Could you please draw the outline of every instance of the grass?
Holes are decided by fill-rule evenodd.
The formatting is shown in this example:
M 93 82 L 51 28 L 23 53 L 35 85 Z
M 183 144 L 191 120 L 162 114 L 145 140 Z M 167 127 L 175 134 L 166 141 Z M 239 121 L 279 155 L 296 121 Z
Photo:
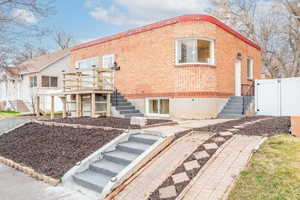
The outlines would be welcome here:
M 240 177 L 235 186 L 229 195 L 229 200 L 300 200 L 300 139 L 287 135 L 280 135 L 272 137 L 266 142 L 261 147 L 254 155 L 246 169 L 240 173 Z
M 19 112 L 11 111 L 0 111 L 0 118 L 5 117 L 7 117 L 17 115 L 19 114 Z

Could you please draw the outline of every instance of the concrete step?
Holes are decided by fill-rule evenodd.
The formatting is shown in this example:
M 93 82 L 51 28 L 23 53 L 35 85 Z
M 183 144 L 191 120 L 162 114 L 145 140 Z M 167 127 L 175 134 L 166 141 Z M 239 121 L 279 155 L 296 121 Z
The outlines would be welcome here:
M 121 109 L 120 114 L 129 114 L 136 113 L 140 113 L 138 110 L 134 109 L 129 109 L 127 110 L 122 110 Z
M 116 110 L 123 111 L 124 110 L 128 110 L 135 109 L 135 107 L 133 106 L 116 106 Z
M 238 118 L 242 117 L 244 115 L 240 114 L 224 114 L 220 113 L 219 116 L 219 118 L 231 119 Z
M 152 145 L 150 145 L 143 143 L 136 142 L 132 141 L 129 142 L 121 143 L 117 145 L 117 149 L 119 149 L 119 150 L 131 153 L 140 154 L 147 150 Z
M 241 104 L 226 104 L 223 109 L 227 109 L 242 110 L 243 109 L 243 105 Z
M 76 183 L 91 190 L 101 193 L 105 185 L 109 182 L 112 177 L 104 175 L 105 174 L 100 174 L 96 172 L 90 170 L 86 170 L 86 171 L 74 175 L 73 178 Z
M 118 103 L 116 104 L 120 103 L 124 103 L 129 102 L 125 99 L 117 99 L 117 101 L 114 99 L 112 99 L 112 103 Z
M 125 114 L 124 116 L 125 118 L 138 117 L 142 117 L 145 115 L 141 113 L 131 113 L 129 114 Z
M 150 145 L 151 145 L 157 141 L 157 139 L 158 141 L 160 137 L 158 136 L 156 136 L 148 134 L 138 134 L 134 135 L 131 135 L 129 139 L 129 141 L 132 141 L 140 143 L 144 143 Z
M 129 102 L 117 102 L 117 104 L 114 102 L 112 102 L 112 106 L 131 106 L 133 105 Z
M 138 154 L 131 153 L 118 150 L 107 153 L 104 153 L 104 158 L 110 161 L 115 162 L 122 165 L 127 165 L 132 162 L 132 161 L 138 157 Z
M 93 171 L 109 176 L 113 177 L 117 175 L 120 171 L 126 167 L 127 166 L 117 163 L 107 160 L 103 159 L 101 160 L 96 162 L 90 165 L 90 169 Z
M 231 113 L 238 114 L 242 114 L 243 110 L 239 108 L 238 109 L 236 108 L 225 108 L 220 112 L 223 113 Z

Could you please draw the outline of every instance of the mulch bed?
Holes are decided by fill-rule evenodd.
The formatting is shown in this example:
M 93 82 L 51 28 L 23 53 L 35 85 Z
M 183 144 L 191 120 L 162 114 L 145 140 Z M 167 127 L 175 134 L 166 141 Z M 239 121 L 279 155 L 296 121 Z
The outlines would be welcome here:
M 53 122 L 61 123 L 76 124 L 84 125 L 97 126 L 110 127 L 114 128 L 127 129 L 138 129 L 142 127 L 135 125 L 130 125 L 130 119 L 125 118 L 107 117 L 100 117 L 96 118 L 86 117 L 81 117 L 79 118 L 64 118 L 58 119 L 48 120 L 46 121 Z M 171 120 L 153 119 L 148 119 L 147 121 L 147 125 L 151 125 L 169 122 L 173 122 Z
M 163 198 L 163 200 L 174 200 L 177 198 L 184 189 L 192 180 L 199 172 L 201 169 L 221 146 L 233 136 L 221 136 L 220 133 L 228 131 L 228 129 L 236 129 L 233 127 L 245 124 L 245 123 L 260 120 L 264 121 L 259 121 L 253 124 L 248 125 L 235 131 L 234 134 L 246 135 L 253 136 L 270 136 L 289 132 L 290 124 L 290 117 L 272 117 L 256 116 L 254 117 L 246 117 L 236 120 L 234 120 L 201 128 L 194 128 L 193 131 L 206 132 L 217 133 L 203 144 L 198 147 L 196 151 L 192 152 L 189 156 L 183 163 L 190 161 L 198 160 L 197 161 L 201 167 L 188 171 L 184 168 L 184 164 L 182 164 L 176 168 L 170 176 L 151 194 L 148 200 L 162 200 L 160 197 L 159 190 L 166 187 L 171 186 L 175 186 L 177 196 L 169 198 Z M 173 181 L 172 176 L 179 173 L 182 173 L 185 172 L 189 178 L 189 181 L 187 181 L 175 184 Z M 197 160 L 193 153 L 200 151 L 205 151 L 209 154 L 209 157 L 200 159 Z M 218 147 L 217 149 L 209 150 L 205 150 L 204 145 L 210 143 L 216 143 Z M 221 142 L 213 140 L 219 137 L 223 137 L 225 140 Z
M 290 117 L 272 117 L 256 116 L 254 117 L 247 117 L 237 120 L 229 121 L 227 122 L 200 128 L 193 129 L 196 131 L 204 131 L 217 133 L 225 131 L 228 129 L 232 129 L 234 125 L 235 126 L 242 123 L 249 122 L 261 119 L 265 119 L 264 121 L 258 122 L 254 124 L 246 126 L 247 127 L 241 128 L 234 133 L 236 134 L 254 136 L 272 136 L 277 134 L 288 133 L 291 125 L 290 122 Z
M 61 178 L 66 172 L 79 162 L 121 134 L 123 131 L 115 130 L 91 129 L 87 129 L 52 126 L 44 126 L 34 123 L 30 123 L 1 136 L 0 137 L 0 156 L 10 159 L 18 163 L 32 168 L 38 172 L 57 179 Z

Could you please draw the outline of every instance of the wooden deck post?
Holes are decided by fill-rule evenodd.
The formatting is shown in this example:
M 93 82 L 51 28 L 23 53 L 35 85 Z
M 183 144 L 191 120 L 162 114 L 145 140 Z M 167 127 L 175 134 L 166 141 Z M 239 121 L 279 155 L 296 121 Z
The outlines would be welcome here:
M 96 95 L 97 94 L 93 93 L 91 95 L 91 117 L 95 118 L 96 116 Z
M 107 94 L 107 105 L 106 103 L 107 107 L 107 109 L 106 107 L 107 111 L 106 116 L 109 117 L 111 116 L 111 94 Z
M 81 99 L 81 98 L 79 94 L 76 94 L 76 117 L 80 117 L 81 109 L 81 101 L 80 103 Z
M 53 95 L 51 95 L 51 111 L 50 118 L 53 119 L 54 119 L 55 105 L 55 96 Z
M 67 96 L 62 96 L 64 97 L 61 97 L 63 105 L 63 118 L 66 118 L 67 116 L 66 112 L 67 108 L 66 103 L 67 105 Z
M 37 95 L 36 98 L 36 110 L 35 113 L 36 111 L 36 116 L 39 117 L 40 115 L 40 96 Z

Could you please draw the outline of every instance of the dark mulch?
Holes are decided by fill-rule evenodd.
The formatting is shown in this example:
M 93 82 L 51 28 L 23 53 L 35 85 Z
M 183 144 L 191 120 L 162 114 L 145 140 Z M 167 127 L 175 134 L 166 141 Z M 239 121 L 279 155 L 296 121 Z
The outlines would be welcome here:
M 201 128 L 197 128 L 193 130 L 198 131 L 204 131 L 213 132 L 217 133 L 225 131 L 228 129 L 232 129 L 234 125 L 235 126 L 243 123 L 248 122 L 254 121 L 260 119 L 266 119 L 266 120 L 250 125 L 249 125 L 244 128 L 239 130 L 240 131 L 235 132 L 236 134 L 245 135 L 267 136 L 271 136 L 277 134 L 288 133 L 290 128 L 290 117 L 270 117 L 260 116 L 256 116 L 254 117 L 247 117 L 237 120 L 230 121 L 226 122 Z
M 87 125 L 96 126 L 100 126 L 125 129 L 131 128 L 129 129 L 138 129 L 142 127 L 135 125 L 130 125 L 130 119 L 123 118 L 109 117 L 100 117 L 96 118 L 86 117 L 81 117 L 79 118 L 64 118 L 59 119 L 49 120 L 51 122 L 63 123 L 76 124 Z M 170 120 L 152 119 L 148 119 L 147 121 L 147 125 L 159 124 L 160 123 L 173 122 Z
M 30 123 L 1 136 L 0 137 L 0 155 L 16 162 L 32 168 L 37 172 L 45 174 L 54 178 L 60 178 L 78 162 L 82 160 L 121 134 L 123 131 L 113 130 L 91 129 L 86 129 L 52 126 L 44 126 L 34 123 Z

